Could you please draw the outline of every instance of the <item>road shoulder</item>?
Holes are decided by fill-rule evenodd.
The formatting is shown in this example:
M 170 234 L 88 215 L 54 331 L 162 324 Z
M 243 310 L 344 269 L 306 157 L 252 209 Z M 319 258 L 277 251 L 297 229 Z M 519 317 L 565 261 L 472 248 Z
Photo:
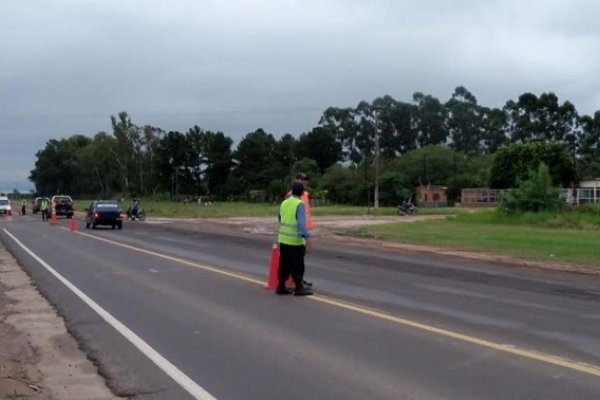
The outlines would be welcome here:
M 0 244 L 0 398 L 31 399 L 40 400 L 117 399 L 107 387 L 104 380 L 98 373 L 97 369 L 79 348 L 77 342 L 66 330 L 64 321 L 36 289 L 29 278 L 2 244 Z

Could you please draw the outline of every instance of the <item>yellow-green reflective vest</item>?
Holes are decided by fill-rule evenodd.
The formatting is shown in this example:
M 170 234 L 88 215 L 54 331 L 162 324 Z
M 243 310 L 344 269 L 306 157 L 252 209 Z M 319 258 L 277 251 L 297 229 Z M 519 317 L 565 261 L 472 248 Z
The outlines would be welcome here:
M 282 202 L 280 209 L 280 223 L 278 239 L 279 243 L 290 245 L 295 245 L 299 246 L 305 244 L 305 239 L 301 236 L 297 226 L 297 219 L 296 214 L 298 207 L 303 202 L 298 198 L 293 196 Z
M 47 211 L 48 209 L 48 201 L 44 199 L 45 200 L 42 200 L 40 208 L 43 211 Z

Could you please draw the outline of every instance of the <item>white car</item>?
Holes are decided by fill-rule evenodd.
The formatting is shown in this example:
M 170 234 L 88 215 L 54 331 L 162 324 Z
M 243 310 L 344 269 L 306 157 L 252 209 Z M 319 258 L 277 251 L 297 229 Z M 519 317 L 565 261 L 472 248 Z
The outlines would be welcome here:
M 7 196 L 0 196 L 0 215 L 4 215 L 11 216 L 12 214 L 11 208 L 11 204 Z

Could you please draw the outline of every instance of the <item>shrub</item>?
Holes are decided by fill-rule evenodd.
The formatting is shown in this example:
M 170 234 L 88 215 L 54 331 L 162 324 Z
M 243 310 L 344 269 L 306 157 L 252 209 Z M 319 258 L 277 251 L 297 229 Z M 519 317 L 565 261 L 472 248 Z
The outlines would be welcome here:
M 518 187 L 515 189 L 504 191 L 501 198 L 500 205 L 500 209 L 505 212 L 511 213 L 518 212 L 536 212 L 547 211 L 551 212 L 558 211 L 561 205 L 559 195 L 560 189 L 554 186 L 549 171 L 548 167 L 545 163 L 540 163 L 536 172 L 530 171 L 528 179 L 518 181 Z

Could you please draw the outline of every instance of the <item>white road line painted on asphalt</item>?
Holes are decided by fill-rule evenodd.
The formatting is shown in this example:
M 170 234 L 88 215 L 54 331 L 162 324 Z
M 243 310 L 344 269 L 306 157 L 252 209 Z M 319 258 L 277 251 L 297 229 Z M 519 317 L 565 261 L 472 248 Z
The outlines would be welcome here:
M 10 237 L 25 251 L 68 288 L 130 342 L 160 368 L 164 372 L 196 399 L 201 400 L 215 400 L 217 399 L 196 383 L 183 372 L 165 358 L 131 330 L 96 303 L 84 293 L 28 248 L 5 228 L 2 230 Z

